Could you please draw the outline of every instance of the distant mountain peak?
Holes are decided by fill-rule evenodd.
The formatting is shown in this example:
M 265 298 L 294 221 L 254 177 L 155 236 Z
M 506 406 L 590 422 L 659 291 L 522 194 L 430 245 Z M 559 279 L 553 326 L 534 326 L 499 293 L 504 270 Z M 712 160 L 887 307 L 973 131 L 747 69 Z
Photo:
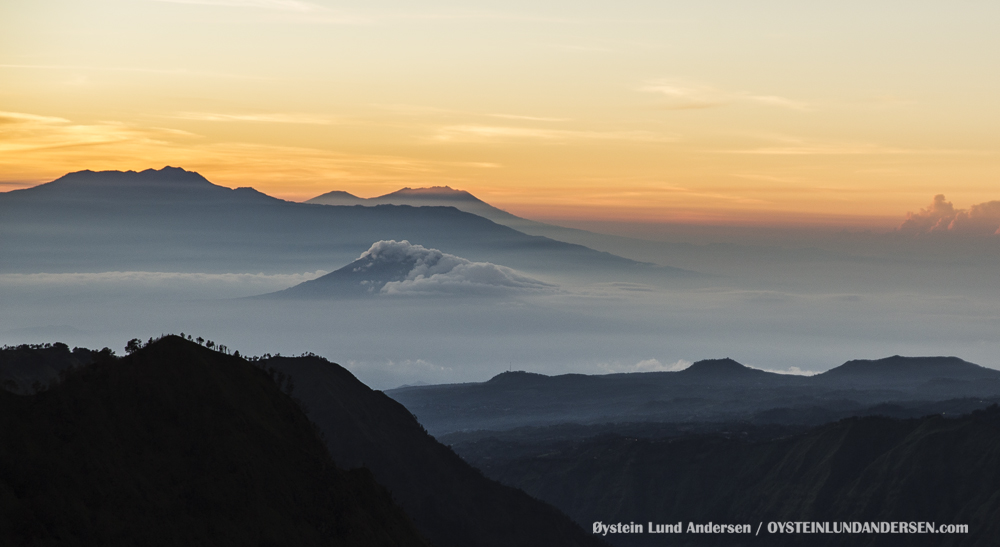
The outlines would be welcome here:
M 52 182 L 61 186 L 65 184 L 109 186 L 122 185 L 157 185 L 215 186 L 199 173 L 178 167 L 166 166 L 159 170 L 149 169 L 138 172 L 132 170 L 126 171 L 109 170 L 105 171 L 98 171 L 86 170 L 69 173 Z
M 431 194 L 429 193 L 440 194 L 469 194 L 466 191 L 453 189 L 448 186 L 433 186 L 429 187 L 414 188 L 406 187 L 392 193 Z
M 723 375 L 741 374 L 756 371 L 728 357 L 721 359 L 711 359 L 701 360 L 694 363 L 689 367 L 679 372 L 687 374 L 710 375 L 718 376 Z
M 555 289 L 555 286 L 526 276 L 510 268 L 486 262 L 475 262 L 434 249 L 412 244 L 408 241 L 382 240 L 374 243 L 353 262 L 333 272 L 282 291 L 261 296 L 304 297 L 310 298 L 385 295 L 494 295 Z
M 334 197 L 352 199 L 363 199 L 348 192 L 339 190 L 335 190 L 326 193 L 319 197 Z
M 425 199 L 428 200 L 458 200 L 482 202 L 468 191 L 454 189 L 448 186 L 432 186 L 434 187 L 412 188 L 406 187 L 391 193 L 372 199 L 377 200 L 386 200 L 396 198 Z
M 903 379 L 920 379 L 939 376 L 944 377 L 963 377 L 967 376 L 984 377 L 1000 376 L 1000 372 L 965 361 L 957 357 L 950 356 L 924 357 L 908 357 L 895 355 L 890 357 L 873 360 L 852 360 L 825 372 L 820 376 L 832 378 L 891 375 Z
M 515 371 L 505 371 L 498 374 L 489 380 L 488 383 L 501 383 L 511 381 L 517 381 L 523 379 L 537 379 L 548 378 L 548 376 L 538 373 L 529 372 L 521 370 L 517 370 Z

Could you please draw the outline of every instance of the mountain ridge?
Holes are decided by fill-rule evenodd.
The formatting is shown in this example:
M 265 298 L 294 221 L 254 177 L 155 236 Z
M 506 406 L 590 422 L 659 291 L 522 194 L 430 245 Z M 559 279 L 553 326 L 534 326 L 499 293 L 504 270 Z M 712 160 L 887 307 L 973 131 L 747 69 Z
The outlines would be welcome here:
M 301 273 L 348 263 L 378 240 L 405 240 L 482 262 L 493 262 L 524 270 L 582 272 L 598 271 L 632 275 L 646 271 L 641 263 L 578 245 L 527 234 L 452 207 L 422 207 L 383 205 L 372 207 L 333 207 L 284 201 L 247 188 L 232 189 L 216 185 L 194 172 L 172 167 L 138 172 L 86 171 L 73 173 L 36 187 L 0 193 L 0 255 L 0 272 L 16 273 L 110 271 L 156 271 Z
M 427 433 L 409 410 L 382 392 L 371 390 L 346 369 L 319 357 L 272 357 L 260 362 L 265 367 L 275 369 L 295 381 L 294 393 L 309 410 L 309 416 L 323 433 L 334 461 L 345 467 L 364 465 L 371 470 L 377 480 L 391 490 L 395 499 L 412 518 L 418 529 L 438 547 L 506 547 L 510 545 L 546 547 L 564 546 L 598 547 L 604 543 L 577 526 L 554 508 L 529 497 L 522 492 L 491 481 Z
M 992 545 L 1000 529 L 995 513 L 1000 510 L 1000 472 L 1000 409 L 995 405 L 957 418 L 933 416 L 900 420 L 874 416 L 849 418 L 798 433 L 756 440 L 722 434 L 700 434 L 653 439 L 608 433 L 576 441 L 556 443 L 504 442 L 488 437 L 455 448 L 493 478 L 523 489 L 563 509 L 582 525 L 594 522 L 720 522 L 724 523 L 815 522 L 933 522 L 939 525 L 968 524 L 968 533 L 938 534 L 776 534 L 766 528 L 744 540 L 727 534 L 688 534 L 679 545 L 860 545 L 868 547 L 892 545 Z M 607 536 L 610 543 L 622 547 L 663 545 L 663 536 L 645 533 Z
M 564 423 L 593 424 L 612 422 L 685 422 L 744 421 L 787 424 L 810 423 L 853 415 L 881 405 L 922 401 L 928 403 L 960 398 L 980 398 L 985 401 L 1000 395 L 1000 371 L 945 357 L 947 363 L 957 364 L 951 377 L 938 366 L 915 375 L 905 373 L 913 367 L 896 367 L 888 372 L 868 373 L 876 361 L 849 362 L 837 372 L 810 376 L 783 374 L 750 368 L 728 358 L 700 361 L 685 370 L 592 375 L 570 374 L 550 376 L 528 373 L 503 373 L 485 382 L 407 387 L 386 392 L 413 412 L 429 430 L 438 435 L 467 430 L 499 430 Z M 897 358 L 902 363 L 940 363 L 941 358 Z
M 244 361 L 172 336 L 155 341 L 126 357 L 116 358 L 109 352 L 93 352 L 95 361 L 65 371 L 57 384 L 30 396 L 0 391 L 0 507 L 0 543 L 18 545 L 270 545 L 274 546 L 369 545 L 425 547 L 427 543 L 368 471 L 337 468 L 308 419 L 295 402 L 265 372 Z
M 554 289 L 554 285 L 531 278 L 505 266 L 483 262 L 473 262 L 460 257 L 418 245 L 413 245 L 406 241 L 383 240 L 375 243 L 355 261 L 333 272 L 283 290 L 250 298 L 263 299 L 312 299 L 369 297 L 406 294 L 411 295 L 495 296 Z

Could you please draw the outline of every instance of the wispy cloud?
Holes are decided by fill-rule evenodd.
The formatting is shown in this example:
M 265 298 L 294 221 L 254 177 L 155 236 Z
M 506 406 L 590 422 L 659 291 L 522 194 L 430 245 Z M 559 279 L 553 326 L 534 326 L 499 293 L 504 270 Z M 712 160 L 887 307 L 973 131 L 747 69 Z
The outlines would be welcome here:
M 502 113 L 486 113 L 422 105 L 377 103 L 369 105 L 379 110 L 386 111 L 396 115 L 416 117 L 427 116 L 461 117 L 465 118 L 472 117 L 487 117 L 516 120 L 550 122 L 563 122 L 572 121 L 571 118 Z
M 454 125 L 441 128 L 433 137 L 433 140 L 441 142 L 514 141 L 520 140 L 545 141 L 556 143 L 562 143 L 576 141 L 596 141 L 601 140 L 643 142 L 674 142 L 677 138 L 645 131 L 587 131 L 521 127 L 477 125 Z
M 626 365 L 620 362 L 606 363 L 599 363 L 597 366 L 600 371 L 606 373 L 618 373 L 680 371 L 689 367 L 693 362 L 680 359 L 672 363 L 663 363 L 656 359 L 646 359 L 638 362 L 633 365 Z
M 736 92 L 726 91 L 704 84 L 666 79 L 652 81 L 640 87 L 639 91 L 664 95 L 664 100 L 657 104 L 658 108 L 670 110 L 681 110 L 713 108 L 737 103 L 754 104 L 804 111 L 811 109 L 806 103 L 774 95 L 759 95 L 743 92 Z
M 742 173 L 733 173 L 732 176 L 745 179 L 788 184 L 798 184 L 802 182 L 802 179 L 794 177 L 786 177 L 762 174 Z
M 613 49 L 599 46 L 589 46 L 565 44 L 542 44 L 548 47 L 560 50 L 567 51 L 597 52 L 610 52 L 614 51 Z
M 490 162 L 447 162 L 388 155 L 345 153 L 324 149 L 241 142 L 208 142 L 199 135 L 171 128 L 140 126 L 112 121 L 80 123 L 60 117 L 16 112 L 1 112 L 0 117 L 0 170 L 8 181 L 47 179 L 84 168 L 97 169 L 139 169 L 155 165 L 179 165 L 204 172 L 215 182 L 235 186 L 246 186 L 250 177 L 262 191 L 278 191 L 278 196 L 295 199 L 315 196 L 324 181 L 336 180 L 368 183 L 408 185 L 431 176 L 438 182 L 454 181 L 446 175 L 453 168 L 475 169 L 494 168 L 498 165 Z
M 395 115 L 419 117 L 420 116 L 431 116 L 452 115 L 467 114 L 461 111 L 452 109 L 422 105 L 418 105 L 394 103 L 372 103 L 371 106 L 377 109 L 391 113 Z
M 226 273 L 220 274 L 135 271 L 118 271 L 91 273 L 62 273 L 0 274 L 0 285 L 79 285 L 102 284 L 114 285 L 123 283 L 136 284 L 159 284 L 167 282 L 238 284 L 253 286 L 258 285 L 272 285 L 286 287 L 317 278 L 330 272 L 323 270 L 312 272 L 289 274 L 239 273 Z
M 29 64 L 0 64 L 0 68 L 42 70 L 81 71 L 122 72 L 158 74 L 177 76 L 190 76 L 228 78 L 259 80 L 270 80 L 273 78 L 212 71 L 197 71 L 179 68 L 160 68 L 117 66 L 73 65 Z
M 667 80 L 659 80 L 640 87 L 639 91 L 650 93 L 656 93 L 664 96 L 665 100 L 657 104 L 659 108 L 671 110 L 679 110 L 711 108 L 728 104 L 733 102 L 733 97 L 708 86 L 687 84 L 680 84 Z
M 479 20 L 536 23 L 548 23 L 571 24 L 580 23 L 584 20 L 570 18 L 546 16 L 532 14 L 494 11 L 470 10 L 431 11 L 427 10 L 415 11 L 397 11 L 383 12 L 382 17 L 388 18 L 422 20 Z
M 522 115 L 502 114 L 488 114 L 488 116 L 492 117 L 508 119 L 533 121 L 556 122 L 572 121 L 571 119 L 567 118 L 539 117 Z
M 307 12 L 325 10 L 325 7 L 310 3 L 296 0 L 152 0 L 157 2 L 170 3 L 201 5 L 235 7 L 245 7 L 287 11 Z
M 767 96 L 755 95 L 748 95 L 746 98 L 751 101 L 757 102 L 762 104 L 797 110 L 809 110 L 809 106 L 802 102 L 793 100 L 778 96 L 766 95 Z
M 88 124 L 75 124 L 64 118 L 12 112 L 0 112 L 0 152 L 15 152 L 22 153 L 47 149 L 80 147 L 116 143 L 139 139 L 154 140 L 165 135 L 178 136 L 192 136 L 192 134 L 177 130 L 154 128 L 138 128 L 112 121 L 107 121 Z
M 69 123 L 68 119 L 57 117 L 36 115 L 32 114 L 12 112 L 0 111 L 0 125 L 5 124 L 31 122 L 47 124 L 56 124 Z
M 249 122 L 295 124 L 328 125 L 335 123 L 334 118 L 306 114 L 284 113 L 252 114 L 231 114 L 200 112 L 179 112 L 168 117 L 187 120 L 221 122 Z
M 819 156 L 828 155 L 895 155 L 918 154 L 947 154 L 980 153 L 975 151 L 932 149 L 912 149 L 888 146 L 870 143 L 816 143 L 790 146 L 766 147 L 730 150 L 719 150 L 713 151 L 720 153 L 756 155 L 815 155 Z
M 298 0 L 150 0 L 155 2 L 203 6 L 212 6 L 236 8 L 248 8 L 280 12 L 292 15 L 308 16 L 297 20 L 306 23 L 359 24 L 367 22 L 367 18 L 354 14 L 332 9 L 322 5 Z

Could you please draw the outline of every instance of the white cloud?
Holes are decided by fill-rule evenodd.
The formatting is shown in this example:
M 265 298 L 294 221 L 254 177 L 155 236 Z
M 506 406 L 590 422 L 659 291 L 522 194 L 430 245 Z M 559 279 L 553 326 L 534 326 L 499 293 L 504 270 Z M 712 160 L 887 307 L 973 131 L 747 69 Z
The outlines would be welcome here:
M 680 359 L 672 363 L 662 363 L 656 359 L 645 359 L 633 365 L 625 365 L 619 362 L 598 364 L 598 368 L 605 373 L 622 373 L 645 372 L 660 372 L 667 371 L 671 372 L 678 371 L 688 368 L 693 362 Z
M 375 264 L 396 263 L 413 265 L 403 280 L 387 282 L 380 290 L 381 294 L 391 295 L 406 294 L 499 294 L 514 291 L 534 291 L 552 289 L 553 285 L 528 277 L 510 268 L 486 262 L 472 262 L 463 258 L 419 245 L 413 245 L 406 241 L 383 240 L 375 243 L 371 248 L 360 256 L 358 260 L 368 259 L 368 263 L 355 269 L 372 268 Z
M 812 376 L 820 373 L 815 371 L 804 370 L 799 367 L 795 366 L 790 366 L 789 368 L 781 370 L 782 369 L 757 369 L 767 372 L 786 375 L 808 376 Z
M 908 213 L 906 219 L 899 228 L 899 232 L 913 234 L 942 233 L 950 233 L 977 236 L 985 236 L 1000 235 L 1000 201 L 992 201 L 973 205 L 968 209 L 956 209 L 952 203 L 947 201 L 944 195 L 936 195 L 929 206 L 915 213 Z
M 679 110 L 712 108 L 737 103 L 754 103 L 763 105 L 802 111 L 811 109 L 806 103 L 774 95 L 755 95 L 744 92 L 729 92 L 704 84 L 665 79 L 652 81 L 640 87 L 639 91 L 663 95 L 664 100 L 658 107 L 669 110 Z

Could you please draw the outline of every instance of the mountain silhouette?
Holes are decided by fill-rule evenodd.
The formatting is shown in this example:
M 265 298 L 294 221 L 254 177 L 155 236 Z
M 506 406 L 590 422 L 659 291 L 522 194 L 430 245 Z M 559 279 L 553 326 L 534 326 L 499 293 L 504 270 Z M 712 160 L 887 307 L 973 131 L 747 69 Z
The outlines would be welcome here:
M 722 359 L 713 359 L 703 360 L 695 362 L 687 368 L 677 372 L 677 376 L 686 377 L 697 377 L 717 379 L 737 379 L 742 380 L 750 376 L 769 375 L 765 371 L 749 368 L 729 358 Z
M 528 547 L 598 546 L 604 543 L 579 527 L 554 508 L 528 496 L 521 491 L 492 482 L 456 455 L 452 450 L 431 437 L 407 409 L 381 392 L 371 390 L 344 368 L 318 357 L 273 357 L 262 362 L 263 366 L 279 371 L 294 380 L 294 393 L 309 410 L 309 417 L 320 427 L 333 459 L 341 466 L 350 468 L 362 465 L 371 470 L 377 480 L 391 491 L 394 498 L 412 518 L 418 529 L 437 547 L 505 547 L 513 545 Z
M 729 358 L 698 361 L 682 371 L 597 375 L 572 374 L 553 376 L 523 373 L 504 373 L 487 382 L 398 388 L 387 392 L 420 418 L 423 425 L 437 436 L 464 430 L 498 430 L 569 423 L 592 424 L 611 422 L 682 422 L 749 421 L 756 423 L 817 424 L 846 417 L 877 412 L 878 405 L 889 404 L 918 408 L 945 401 L 966 398 L 979 401 L 979 409 L 1000 395 L 1000 372 L 954 358 L 920 357 L 896 357 L 873 361 L 851 361 L 820 375 L 804 376 L 775 373 L 749 368 Z
M 57 379 L 65 371 L 80 367 L 93 361 L 97 353 L 85 348 L 75 348 L 71 351 L 67 345 L 62 343 L 53 344 L 21 345 L 14 347 L 7 347 L 0 351 L 0 387 L 13 393 L 28 394 L 42 390 Z
M 425 188 L 405 188 L 380 196 L 369 198 L 361 198 L 344 191 L 331 191 L 306 201 L 305 203 L 328 205 L 357 205 L 372 206 L 384 204 L 419 206 L 449 206 L 481 217 L 530 235 L 544 237 L 590 247 L 598 245 L 605 250 L 613 250 L 627 243 L 633 245 L 648 246 L 649 242 L 549 224 L 520 217 L 494 206 L 463 190 L 453 189 L 447 186 L 436 186 Z M 662 267 L 663 272 L 677 276 L 691 276 L 697 273 L 676 268 Z
M 428 294 L 497 295 L 520 291 L 536 291 L 551 288 L 549 284 L 528 277 L 508 268 L 489 263 L 475 263 L 459 257 L 404 241 L 377 241 L 355 261 L 331 273 L 278 292 L 267 294 L 262 297 L 317 299 L 337 297 L 344 298 L 385 294 Z
M 448 206 L 486 218 L 501 224 L 512 221 L 525 220 L 490 205 L 466 191 L 453 189 L 447 186 L 437 186 L 424 188 L 404 188 L 381 196 L 370 198 L 361 198 L 342 191 L 333 191 L 308 200 L 304 203 L 328 205 L 363 205 L 370 206 L 379 205 Z
M 916 545 L 993 546 L 1000 531 L 1000 410 L 996 405 L 958 418 L 931 416 L 903 421 L 880 417 L 851 418 L 800 433 L 762 440 L 745 440 L 716 434 L 676 436 L 668 439 L 638 439 L 630 435 L 609 433 L 570 443 L 501 443 L 489 438 L 456 449 L 493 479 L 522 489 L 562 509 L 581 524 L 626 522 L 657 523 L 753 523 L 751 534 L 683 534 L 680 545 L 812 545 L 905 546 Z M 768 522 L 932 522 L 938 525 L 968 524 L 969 533 L 935 534 L 834 533 L 768 534 Z M 665 545 L 663 534 L 608 535 L 607 540 L 618 547 Z M 758 522 L 765 528 L 754 536 Z
M 0 538 L 3 545 L 214 545 L 219 546 L 428 545 L 384 488 L 364 469 L 346 471 L 336 466 L 308 418 L 268 374 L 237 357 L 227 356 L 171 335 L 121 359 L 96 351 L 92 363 L 66 370 L 59 384 L 28 397 L 0 390 Z
M 480 262 L 490 262 L 533 271 L 611 271 L 624 273 L 644 271 L 639 263 L 583 247 L 523 233 L 451 207 L 418 207 L 387 205 L 372 207 L 333 207 L 283 201 L 248 188 L 229 189 L 212 184 L 200 174 L 169 166 L 161 170 L 78 172 L 32 188 L 0 193 L 0 251 L 5 259 L 0 264 L 1 272 L 162 271 L 299 273 L 319 269 L 332 270 L 352 261 L 379 240 L 406 240 Z
M 991 369 L 967 362 L 956 357 L 904 357 L 897 355 L 891 357 L 875 360 L 852 360 L 819 375 L 815 379 L 835 383 L 862 383 L 869 385 L 912 383 L 922 383 L 937 379 L 970 380 L 981 380 L 1000 379 L 1000 371 Z

